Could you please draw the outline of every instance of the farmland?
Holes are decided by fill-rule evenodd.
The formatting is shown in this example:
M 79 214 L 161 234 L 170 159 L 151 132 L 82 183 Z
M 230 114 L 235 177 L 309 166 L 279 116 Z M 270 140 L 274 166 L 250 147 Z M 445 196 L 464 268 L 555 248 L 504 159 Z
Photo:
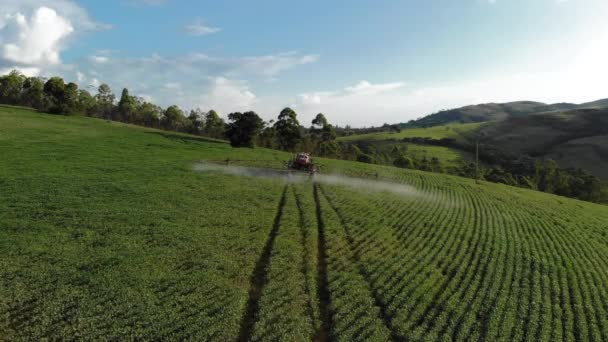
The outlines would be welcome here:
M 339 138 L 339 141 L 350 142 L 358 141 L 395 140 L 406 138 L 430 138 L 434 139 L 451 138 L 461 142 L 466 139 L 467 135 L 473 132 L 485 123 L 467 123 L 465 124 L 449 124 L 424 128 L 415 128 L 405 129 L 400 132 L 382 132 L 363 134 L 352 135 Z
M 402 140 L 410 138 L 445 139 L 452 139 L 460 143 L 466 143 L 477 129 L 481 127 L 482 123 L 470 123 L 466 124 L 449 124 L 424 128 L 413 128 L 405 129 L 400 132 L 382 132 L 362 134 L 341 137 L 337 140 L 346 143 L 354 144 L 364 152 L 373 156 L 375 161 L 380 164 L 392 165 L 396 157 L 395 149 L 399 150 L 399 154 L 403 154 L 415 160 L 429 160 L 436 157 L 444 169 L 457 168 L 463 164 L 474 160 L 474 155 L 470 152 L 451 147 L 426 145 Z
M 274 340 L 507 340 L 608 340 L 608 207 L 528 190 L 445 175 L 329 159 L 319 160 L 324 173 L 372 179 L 364 190 L 331 182 L 244 177 L 215 170 L 198 171 L 193 166 L 203 160 L 231 160 L 238 165 L 281 168 L 289 154 L 263 149 L 234 149 L 224 142 L 86 118 L 37 114 L 25 109 L 0 106 L 0 337 L 9 340 L 65 339 Z M 378 181 L 389 182 L 408 191 L 373 191 Z
M 368 150 L 372 148 L 377 162 L 392 166 L 395 156 L 395 148 L 409 157 L 418 160 L 437 158 L 444 167 L 456 167 L 460 165 L 464 162 L 470 162 L 475 160 L 474 154 L 469 152 L 447 147 L 440 146 L 424 145 L 406 142 L 402 142 L 391 140 L 380 140 L 371 142 L 356 142 L 357 146 L 364 151 Z

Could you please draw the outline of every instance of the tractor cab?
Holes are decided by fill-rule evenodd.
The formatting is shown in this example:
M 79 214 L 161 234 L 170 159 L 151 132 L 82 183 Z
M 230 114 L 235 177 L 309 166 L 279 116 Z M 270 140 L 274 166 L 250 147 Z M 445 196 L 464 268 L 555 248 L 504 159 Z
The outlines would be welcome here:
M 304 166 L 308 165 L 311 161 L 310 155 L 307 153 L 300 152 L 302 153 L 297 153 L 296 156 L 295 160 L 297 164 Z
M 293 170 L 307 171 L 312 175 L 318 171 L 317 167 L 313 163 L 310 153 L 300 152 L 295 154 L 293 159 L 289 161 L 288 165 L 288 169 Z

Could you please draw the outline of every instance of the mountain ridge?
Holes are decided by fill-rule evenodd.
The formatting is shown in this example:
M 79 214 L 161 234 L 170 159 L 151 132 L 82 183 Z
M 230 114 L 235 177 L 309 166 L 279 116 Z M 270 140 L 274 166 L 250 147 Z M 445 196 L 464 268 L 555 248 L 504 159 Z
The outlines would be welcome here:
M 494 121 L 504 120 L 511 117 L 527 116 L 533 114 L 550 113 L 575 110 L 580 109 L 595 109 L 608 108 L 608 98 L 598 100 L 579 104 L 565 102 L 549 104 L 533 101 L 516 101 L 501 103 L 489 103 L 470 105 L 452 109 L 444 110 L 428 115 L 416 120 L 398 124 L 399 128 L 424 127 L 429 127 L 443 125 L 451 123 L 468 123 Z

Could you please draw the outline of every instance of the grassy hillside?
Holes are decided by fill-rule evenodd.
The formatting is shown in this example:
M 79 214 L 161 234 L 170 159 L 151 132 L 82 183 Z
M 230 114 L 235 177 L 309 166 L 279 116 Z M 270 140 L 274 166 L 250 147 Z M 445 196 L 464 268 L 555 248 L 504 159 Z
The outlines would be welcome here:
M 485 125 L 476 132 L 484 143 L 498 146 L 502 149 L 513 153 L 554 158 L 562 167 L 569 167 L 582 168 L 605 180 L 608 180 L 608 109 L 591 109 L 589 110 L 577 110 L 564 112 L 540 114 L 526 117 L 512 118 L 503 121 Z
M 493 340 L 608 340 L 608 207 L 525 190 L 449 176 L 343 161 L 320 160 L 324 172 L 378 179 L 369 183 L 337 177 L 317 178 L 318 182 L 238 176 L 215 171 L 199 172 L 193 168 L 199 160 L 241 160 L 242 165 L 281 167 L 288 155 L 265 149 L 234 149 L 221 142 L 86 118 L 38 114 L 22 109 L 0 107 L 0 296 L 0 336 L 6 340 L 79 339 L 304 340 L 476 339 Z
M 405 129 L 398 133 L 385 132 L 351 135 L 337 139 L 342 142 L 356 144 L 359 148 L 365 152 L 372 151 L 376 161 L 381 164 L 392 165 L 395 157 L 392 152 L 395 147 L 399 148 L 407 156 L 416 160 L 436 158 L 440 161 L 442 167 L 447 169 L 460 166 L 464 162 L 469 162 L 474 160 L 474 155 L 469 152 L 449 147 L 427 145 L 401 141 L 403 138 L 424 138 L 439 139 L 448 138 L 456 140 L 458 142 L 463 142 L 470 140 L 475 131 L 481 127 L 482 123 L 472 123 L 468 124 L 453 124 L 423 128 L 411 128 Z
M 492 103 L 475 105 L 471 105 L 459 108 L 441 111 L 437 113 L 426 116 L 423 118 L 416 120 L 416 125 L 421 126 L 434 126 L 455 123 L 465 123 L 484 122 L 505 119 L 513 115 L 522 115 L 545 110 L 541 108 L 546 105 L 542 103 L 529 101 L 519 101 L 521 102 L 501 103 Z
M 464 162 L 472 162 L 475 158 L 474 154 L 456 149 L 439 146 L 424 145 L 406 142 L 391 140 L 380 140 L 376 141 L 366 142 L 360 141 L 355 143 L 364 151 L 372 147 L 374 152 L 374 156 L 378 164 L 392 165 L 396 157 L 393 152 L 396 146 L 402 153 L 415 160 L 438 158 L 442 166 L 447 168 L 460 166 Z
M 405 138 L 410 138 L 417 137 L 438 139 L 445 138 L 452 138 L 458 140 L 462 140 L 472 132 L 478 129 L 481 125 L 481 123 L 471 123 L 467 124 L 452 124 L 423 128 L 417 128 L 405 129 L 398 133 L 388 132 L 380 132 L 376 133 L 362 134 L 341 137 L 337 140 L 345 142 L 366 141 L 389 140 L 397 140 Z
M 543 105 L 539 112 L 530 112 L 526 115 L 522 114 L 525 109 L 530 110 L 537 103 L 523 102 L 462 107 L 468 112 L 487 111 L 494 114 L 485 117 L 484 121 L 497 119 L 495 106 L 509 107 L 510 115 L 500 115 L 500 120 L 475 123 L 439 125 L 426 128 L 406 128 L 399 133 L 383 132 L 354 135 L 340 138 L 341 141 L 370 145 L 380 149 L 392 144 L 401 139 L 418 137 L 435 139 L 450 138 L 471 144 L 478 140 L 484 145 L 488 145 L 514 156 L 529 155 L 540 159 L 549 158 L 556 160 L 562 168 L 580 168 L 604 181 L 608 181 L 608 109 L 605 108 L 607 100 L 601 100 L 578 105 L 563 104 Z M 454 156 L 461 155 L 460 160 L 471 160 L 470 154 L 457 149 L 445 147 L 441 150 L 433 149 L 429 146 L 420 145 L 414 148 L 427 150 L 432 157 L 434 153 L 445 165 L 449 165 L 460 158 Z M 453 158 L 445 158 L 446 153 L 450 153 Z
M 478 122 L 499 121 L 511 118 L 526 117 L 532 115 L 541 113 L 558 112 L 580 109 L 599 109 L 608 107 L 608 99 L 597 100 L 597 101 L 579 104 L 567 103 L 561 103 L 547 104 L 539 102 L 529 101 L 521 101 L 505 103 L 490 103 L 466 106 L 459 108 L 441 111 L 424 117 L 415 121 L 413 124 L 419 127 L 426 127 L 450 124 L 455 123 L 469 123 Z M 402 124 L 402 126 L 412 126 L 408 124 Z

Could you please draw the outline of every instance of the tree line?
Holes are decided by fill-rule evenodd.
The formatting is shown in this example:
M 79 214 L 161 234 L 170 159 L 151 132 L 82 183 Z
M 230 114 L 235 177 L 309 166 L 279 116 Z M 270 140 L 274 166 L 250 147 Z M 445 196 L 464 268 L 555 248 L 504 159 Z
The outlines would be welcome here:
M 0 76 L 0 103 L 4 104 L 30 107 L 42 112 L 67 115 L 84 115 L 96 118 L 198 135 L 220 139 L 228 139 L 234 147 L 250 147 L 259 146 L 290 151 L 300 150 L 330 157 L 340 158 L 340 146 L 336 141 L 336 128 L 328 122 L 327 118 L 321 113 L 316 116 L 308 129 L 299 124 L 296 112 L 289 107 L 282 110 L 276 120 L 264 121 L 255 111 L 229 113 L 226 123 L 215 110 L 204 111 L 200 109 L 193 109 L 187 113 L 176 105 L 163 108 L 140 97 L 132 96 L 127 88 L 123 89 L 118 100 L 108 84 L 100 84 L 93 94 L 87 89 L 82 89 L 74 82 L 66 82 L 60 77 L 43 78 L 39 77 L 27 77 L 18 71 L 13 71 L 6 75 Z
M 8 74 L 0 77 L 0 103 L 5 104 L 31 107 L 40 111 L 55 114 L 74 115 L 79 114 L 102 119 L 122 122 L 154 128 L 159 128 L 187 133 L 202 134 L 216 138 L 223 138 L 225 123 L 214 110 L 203 112 L 199 109 L 190 111 L 188 116 L 177 106 L 170 106 L 165 109 L 140 97 L 130 95 L 129 90 L 124 88 L 118 101 L 108 84 L 100 84 L 93 95 L 88 89 L 80 89 L 76 83 L 72 82 L 66 83 L 61 77 L 52 77 L 48 79 L 40 77 L 27 77 L 16 70 Z
M 529 188 L 590 201 L 602 200 L 600 180 L 580 169 L 561 169 L 554 160 L 539 161 L 531 157 L 511 155 L 491 146 L 484 145 L 480 151 L 480 159 L 493 167 L 481 168 L 479 173 L 475 173 L 475 164 L 464 163 L 459 167 L 444 167 L 438 158 L 415 158 L 407 154 L 406 150 L 394 149 L 388 156 L 378 152 L 364 143 L 343 143 L 335 141 L 338 134 L 347 135 L 355 131 L 348 127 L 342 128 L 330 124 L 324 114 L 320 113 L 314 118 L 308 128 L 300 124 L 296 112 L 290 108 L 283 109 L 275 120 L 265 121 L 254 111 L 229 113 L 226 123 L 215 110 L 193 109 L 187 114 L 175 104 L 164 109 L 140 97 L 130 95 L 129 90 L 124 88 L 118 101 L 108 84 L 101 84 L 94 94 L 72 82 L 67 83 L 60 77 L 43 78 L 39 77 L 27 77 L 17 71 L 0 77 L 0 103 L 31 107 L 44 112 L 68 115 L 84 114 L 91 117 L 227 140 L 235 147 L 252 147 L 257 146 L 288 151 L 305 151 L 320 156 L 370 163 L 391 164 L 398 167 L 437 172 L 445 172 L 473 178 L 477 175 L 489 181 Z M 402 142 L 450 147 L 471 152 L 475 151 L 473 145 L 460 143 L 452 139 L 404 138 Z M 398 131 L 399 126 L 386 124 L 378 129 Z
M 233 147 L 252 147 L 257 146 L 288 151 L 304 151 L 320 156 L 351 160 L 368 161 L 368 157 L 355 146 L 335 141 L 338 133 L 351 129 L 337 127 L 329 123 L 325 115 L 320 113 L 311 121 L 309 128 L 299 123 L 297 113 L 291 108 L 282 109 L 276 120 L 265 121 L 253 111 L 231 113 L 227 115 L 228 123 L 214 110 L 204 111 L 200 109 L 193 109 L 187 113 L 176 105 L 163 108 L 140 97 L 131 95 L 127 88 L 123 89 L 118 99 L 108 84 L 101 84 L 92 93 L 87 89 L 82 89 L 74 82 L 65 82 L 61 77 L 52 77 L 47 79 L 40 77 L 27 77 L 17 71 L 13 71 L 8 74 L 0 77 L 0 103 L 5 104 L 31 107 L 40 111 L 54 114 L 73 115 L 79 114 L 101 119 L 116 121 L 148 127 L 229 140 Z

